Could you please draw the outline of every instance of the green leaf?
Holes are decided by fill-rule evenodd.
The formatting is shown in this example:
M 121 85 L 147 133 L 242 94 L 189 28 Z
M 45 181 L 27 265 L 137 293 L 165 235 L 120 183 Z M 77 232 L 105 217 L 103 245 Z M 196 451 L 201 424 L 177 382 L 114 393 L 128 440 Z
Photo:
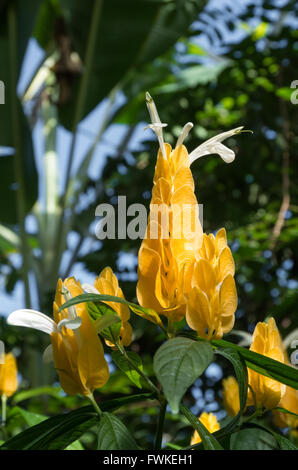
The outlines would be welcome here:
M 169 2 L 165 0 L 154 1 L 142 0 L 111 0 L 102 2 L 100 16 L 95 41 L 95 53 L 93 58 L 90 77 L 88 94 L 82 118 L 97 106 L 99 102 L 109 94 L 114 87 L 124 80 L 129 71 L 132 75 L 136 68 L 160 55 L 172 46 L 188 29 L 197 16 L 205 2 L 193 2 L 193 0 L 186 0 L 182 2 Z M 92 16 L 94 12 L 94 0 L 88 0 L 82 2 L 78 0 L 59 0 L 75 48 L 84 63 L 86 58 L 86 49 Z M 60 109 L 63 126 L 71 127 L 74 112 L 75 100 L 71 100 Z M 77 96 L 81 77 L 73 75 L 70 83 L 72 96 Z
M 105 412 L 100 419 L 98 434 L 98 450 L 136 450 L 138 447 L 133 437 L 130 433 L 126 427 L 117 417 L 110 413 Z
M 18 392 L 14 395 L 12 400 L 14 404 L 16 404 L 20 402 L 37 396 L 44 395 L 53 396 L 57 398 L 61 398 L 61 394 L 62 388 L 60 387 L 43 386 L 43 387 L 34 388 L 29 390 L 25 390 Z
M 92 302 L 96 303 L 101 302 L 116 302 L 121 303 L 128 306 L 133 312 L 159 326 L 164 330 L 164 327 L 158 314 L 152 309 L 148 308 L 144 308 L 136 304 L 129 302 L 122 298 L 114 296 L 103 294 L 81 294 L 71 299 L 66 302 L 60 307 L 58 311 L 60 311 L 73 305 L 85 302 Z
M 163 388 L 166 397 L 173 412 L 177 413 L 179 409 L 179 404 L 184 394 L 190 385 L 202 374 L 213 358 L 213 351 L 210 343 L 203 341 L 198 342 L 184 337 L 177 337 L 166 342 L 159 348 L 154 357 L 154 370 Z
M 142 388 L 141 382 L 141 378 L 137 371 L 133 367 L 121 353 L 117 351 L 112 351 L 112 358 L 115 363 L 119 369 L 125 373 L 128 377 L 138 388 Z M 137 367 L 143 372 L 143 367 L 142 360 L 138 354 L 132 351 L 127 351 L 126 353 L 129 358 L 135 365 Z
M 289 386 L 297 390 L 298 388 L 298 369 L 291 367 L 280 362 L 247 349 L 224 340 L 212 340 L 211 343 L 216 346 L 222 347 L 226 347 L 231 348 L 237 351 L 241 357 L 245 360 L 246 365 L 251 369 L 263 375 L 276 380 Z
M 1 447 L 1 449 L 14 450 L 53 450 L 64 449 L 82 436 L 82 434 L 98 422 L 98 415 L 94 410 L 93 406 L 86 406 L 77 410 L 49 418 L 39 424 L 35 425 L 6 441 Z M 129 396 L 108 401 L 100 405 L 102 411 L 113 411 L 127 404 L 148 399 L 153 399 L 154 395 L 151 393 L 142 394 Z
M 102 334 L 105 335 L 105 330 L 106 330 L 118 323 L 120 323 L 120 328 L 121 326 L 121 321 L 120 317 L 115 314 L 109 313 L 108 313 L 103 316 L 97 319 L 95 323 L 95 325 L 97 332 Z M 119 324 L 118 327 L 119 331 L 117 336 L 119 335 L 120 331 Z
M 253 425 L 257 426 L 262 429 L 272 434 L 278 443 L 279 447 L 283 450 L 296 450 L 298 449 L 293 443 L 283 436 L 277 433 L 270 428 L 266 426 L 259 422 L 253 421 L 255 422 L 249 423 L 248 422 L 248 426 Z
M 8 413 L 8 417 L 9 423 L 13 420 L 20 418 L 23 422 L 29 426 L 33 426 L 42 422 L 49 418 L 48 417 L 43 415 L 25 410 L 17 406 L 11 408 Z
M 220 355 L 226 358 L 233 366 L 238 384 L 239 388 L 239 393 L 240 409 L 237 415 L 230 420 L 226 426 L 215 433 L 216 437 L 220 438 L 231 432 L 234 429 L 241 417 L 246 405 L 248 384 L 247 375 L 247 370 L 244 361 L 238 353 L 238 352 L 230 348 L 218 348 L 215 352 Z
M 67 446 L 65 450 L 84 450 L 84 448 L 80 442 L 80 441 L 76 440 L 78 441 L 75 441 L 71 444 L 68 446 Z
M 298 414 L 297 414 L 282 407 L 277 407 L 272 410 L 273 411 L 278 411 L 283 413 L 292 415 L 293 416 L 298 417 Z
M 193 427 L 199 434 L 202 440 L 202 443 L 205 450 L 223 450 L 222 446 L 221 446 L 217 440 L 206 428 L 193 413 L 184 406 L 180 404 L 180 409 L 181 411 L 188 420 Z
M 264 430 L 256 427 L 250 428 L 242 429 L 238 432 L 231 435 L 230 446 L 230 450 L 270 450 L 277 449 L 278 447 L 276 440 L 271 434 Z
M 96 304 L 92 302 L 88 302 L 87 306 L 90 316 L 95 320 L 94 324 L 97 331 L 99 333 L 105 338 L 114 343 L 118 338 L 120 333 L 121 327 L 121 318 L 117 314 L 112 307 L 102 302 L 97 302 Z
M 223 59 L 219 64 L 213 65 L 196 65 L 185 69 L 179 72 L 175 75 L 175 79 L 173 79 L 173 75 L 169 76 L 168 83 L 163 84 L 152 89 L 152 93 L 154 93 L 154 96 L 164 93 L 175 93 L 195 87 L 199 85 L 205 85 L 211 82 L 215 82 L 218 77 L 227 67 L 231 65 L 231 60 Z
M 18 92 L 12 88 L 14 81 L 12 78 L 12 64 L 16 69 L 16 73 L 19 74 L 27 45 L 33 29 L 36 15 L 41 3 L 41 0 L 31 0 L 25 3 L 20 0 L 7 3 L 1 12 L 0 23 L 0 65 L 1 75 L 0 79 L 4 82 L 5 88 L 5 103 L 0 105 L 0 126 L 1 130 L 0 143 L 0 147 L 8 147 L 7 152 L 0 157 L 0 199 L 7 202 L 1 205 L 1 209 L 0 218 L 2 223 L 14 224 L 18 221 L 16 207 L 16 195 L 17 189 L 13 155 L 16 135 L 14 129 L 14 125 L 15 121 L 12 117 L 12 95 Z M 36 200 L 37 194 L 37 175 L 33 149 L 31 132 L 20 102 L 18 100 L 18 118 L 20 122 L 19 139 L 18 143 L 22 152 L 22 169 L 26 185 L 26 191 L 25 210 L 28 211 Z M 9 25 L 8 16 L 9 8 L 15 9 L 16 23 L 16 45 L 17 63 L 12 62 L 9 32 Z

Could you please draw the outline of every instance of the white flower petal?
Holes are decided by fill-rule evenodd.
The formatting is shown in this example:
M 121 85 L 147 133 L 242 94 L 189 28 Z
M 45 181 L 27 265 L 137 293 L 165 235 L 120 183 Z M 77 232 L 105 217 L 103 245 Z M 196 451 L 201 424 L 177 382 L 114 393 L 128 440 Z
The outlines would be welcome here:
M 44 351 L 42 358 L 43 362 L 46 364 L 53 362 L 54 362 L 53 349 L 52 344 L 48 345 Z
M 188 135 L 190 131 L 193 127 L 193 123 L 192 122 L 188 122 L 183 128 L 179 136 L 176 144 L 176 148 L 183 144 L 184 141 Z
M 86 283 L 82 285 L 83 290 L 88 293 L 95 294 L 100 294 L 100 292 L 93 286 L 90 284 Z
M 158 114 L 156 106 L 149 92 L 146 92 L 145 97 L 146 95 L 146 103 L 152 123 L 161 123 L 161 121 Z
M 190 164 L 191 164 L 196 160 L 201 157 L 207 155 L 215 153 L 220 155 L 220 156 L 226 163 L 230 163 L 235 159 L 235 154 L 232 150 L 221 144 L 222 141 L 231 136 L 240 133 L 244 126 L 239 127 L 225 132 L 211 138 L 202 144 L 189 154 Z
M 161 129 L 161 128 L 166 127 L 169 125 L 165 123 L 155 123 L 153 124 L 149 124 L 146 126 L 145 126 L 144 130 L 151 129 L 156 133 Z
M 76 316 L 74 319 L 70 319 L 66 318 L 61 320 L 58 324 L 58 329 L 60 332 L 63 326 L 72 330 L 75 330 L 80 327 L 82 323 L 82 319 L 80 317 Z
M 57 326 L 55 322 L 50 318 L 46 315 L 38 311 L 30 309 L 21 309 L 13 312 L 9 315 L 6 322 L 10 325 L 27 327 L 39 330 L 44 332 L 50 334 L 57 331 Z
M 152 129 L 155 133 L 158 139 L 160 148 L 164 159 L 167 159 L 164 142 L 163 136 L 162 127 L 164 127 L 168 124 L 163 124 L 160 119 L 154 102 L 151 96 L 147 91 L 146 93 L 146 104 L 148 109 L 152 124 L 148 126 L 147 127 Z

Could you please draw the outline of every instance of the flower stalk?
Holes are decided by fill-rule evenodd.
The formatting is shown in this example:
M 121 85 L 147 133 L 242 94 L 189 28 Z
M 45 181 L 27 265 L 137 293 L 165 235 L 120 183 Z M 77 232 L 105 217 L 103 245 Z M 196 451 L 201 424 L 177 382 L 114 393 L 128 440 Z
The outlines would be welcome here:
M 99 416 L 100 418 L 102 415 L 102 411 L 96 401 L 94 397 L 93 393 L 90 393 L 88 396 L 88 398 L 94 407 L 94 408 Z
M 148 385 L 151 390 L 156 394 L 159 400 L 160 401 L 164 400 L 163 399 L 160 392 L 156 386 L 153 383 L 134 363 L 129 357 L 126 352 L 126 351 L 122 345 L 117 340 L 116 345 L 116 346 L 120 353 L 124 356 L 127 361 L 132 367 L 145 381 Z

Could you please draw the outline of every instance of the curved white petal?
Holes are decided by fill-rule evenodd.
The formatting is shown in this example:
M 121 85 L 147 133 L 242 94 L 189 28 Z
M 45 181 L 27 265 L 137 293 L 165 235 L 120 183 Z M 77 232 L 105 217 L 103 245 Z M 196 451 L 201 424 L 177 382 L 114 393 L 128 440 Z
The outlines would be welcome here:
M 183 144 L 184 141 L 188 135 L 190 131 L 193 127 L 193 123 L 191 122 L 187 122 L 189 123 L 186 123 L 181 132 L 179 136 L 176 144 L 176 148 Z
M 211 153 L 213 153 L 217 154 L 227 163 L 231 163 L 235 158 L 235 152 L 227 147 L 221 143 L 217 142 L 219 143 L 214 143 L 210 148 Z
M 80 317 L 76 316 L 74 319 L 70 319 L 66 318 L 61 320 L 58 324 L 58 329 L 60 332 L 63 326 L 64 326 L 72 330 L 74 330 L 80 327 L 82 323 L 82 319 Z
M 225 132 L 211 138 L 202 144 L 190 153 L 189 157 L 190 161 L 190 164 L 199 158 L 203 156 L 215 153 L 219 155 L 226 163 L 230 163 L 235 159 L 235 154 L 232 150 L 221 144 L 222 141 L 231 136 L 240 133 L 244 126 L 241 126 L 234 129 Z
M 93 286 L 90 284 L 86 283 L 82 285 L 83 290 L 88 293 L 93 294 L 100 294 L 100 292 Z
M 41 312 L 29 309 L 21 309 L 13 312 L 9 315 L 6 322 L 10 325 L 27 327 L 39 330 L 44 332 L 50 334 L 57 331 L 57 326 L 55 322 L 50 318 Z
M 48 345 L 44 351 L 42 358 L 43 362 L 46 364 L 53 362 L 54 362 L 53 349 L 52 344 Z
M 155 133 L 158 139 L 160 148 L 164 159 L 167 159 L 165 148 L 163 135 L 162 128 L 163 127 L 167 126 L 167 124 L 163 124 L 160 119 L 154 102 L 151 96 L 147 91 L 146 94 L 146 104 L 148 109 L 152 124 L 148 126 L 147 127 L 151 128 Z

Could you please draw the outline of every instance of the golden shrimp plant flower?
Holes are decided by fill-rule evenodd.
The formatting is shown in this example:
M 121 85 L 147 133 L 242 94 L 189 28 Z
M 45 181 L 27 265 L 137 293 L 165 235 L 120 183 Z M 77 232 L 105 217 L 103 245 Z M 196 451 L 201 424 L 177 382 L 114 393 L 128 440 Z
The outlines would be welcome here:
M 14 394 L 18 387 L 18 381 L 17 372 L 18 374 L 16 359 L 12 353 L 4 354 L 4 362 L 0 364 L 0 396 L 9 397 Z
M 53 307 L 54 313 L 54 320 L 38 311 L 28 309 L 13 311 L 7 319 L 8 324 L 33 328 L 49 334 L 51 339 L 51 345 L 44 351 L 44 361 L 53 359 L 63 390 L 70 395 L 80 394 L 91 397 L 94 390 L 103 386 L 109 378 L 109 370 L 104 355 L 103 347 L 91 320 L 85 302 L 59 311 L 59 309 L 66 301 L 84 293 L 80 283 L 72 277 L 63 282 L 59 278 Z
M 124 295 L 122 290 L 119 285 L 118 280 L 116 276 L 110 267 L 105 267 L 101 272 L 97 278 L 95 279 L 94 286 L 87 284 L 83 284 L 83 288 L 86 292 L 91 293 L 110 295 L 124 299 Z M 122 346 L 129 346 L 132 340 L 132 328 L 128 320 L 130 319 L 130 312 L 128 306 L 118 302 L 104 302 L 112 308 L 121 319 L 121 326 L 118 340 Z M 107 345 L 114 348 L 115 344 L 110 341 L 106 339 Z
M 194 263 L 192 273 L 190 290 L 186 295 L 187 299 L 186 314 L 186 320 L 188 324 L 192 329 L 197 331 L 198 335 L 207 339 L 219 339 L 233 328 L 235 319 L 234 315 L 237 305 L 237 296 L 234 278 L 235 268 L 233 257 L 230 249 L 227 244 L 227 239 L 225 229 L 221 229 L 217 232 L 216 237 L 212 234 L 208 235 L 204 234 L 202 247 L 199 251 L 199 259 Z
M 183 143 L 193 124 L 188 122 L 182 130 L 174 149 L 168 144 L 164 142 L 162 130 L 165 125 L 161 122 L 151 95 L 146 94 L 147 105 L 152 122 L 149 126 L 156 133 L 159 143 L 159 148 L 153 181 L 152 196 L 146 234 L 140 248 L 138 256 L 138 271 L 137 298 L 141 306 L 152 308 L 159 313 L 167 316 L 169 321 L 175 322 L 187 315 L 188 324 L 202 336 L 218 338 L 231 329 L 234 322 L 234 312 L 236 308 L 236 292 L 233 278 L 234 268 L 230 251 L 226 243 L 225 231 L 221 230 L 216 238 L 204 236 L 198 215 L 198 203 L 194 191 L 194 183 L 190 166 L 195 160 L 207 154 L 218 153 L 225 162 L 230 163 L 235 157 L 234 152 L 223 145 L 223 140 L 242 131 L 242 126 L 209 139 L 189 154 Z M 198 298 L 202 311 L 195 315 L 194 306 Z M 209 276 L 205 281 L 203 278 L 205 274 Z M 165 220 L 168 224 L 165 229 Z
M 217 420 L 216 416 L 212 413 L 209 413 L 203 412 L 198 419 L 205 427 L 210 433 L 213 433 L 219 430 L 220 430 L 220 424 Z M 201 442 L 201 438 L 197 431 L 195 431 L 192 436 L 190 445 L 192 446 L 193 445 L 198 444 Z
M 239 390 L 239 386 L 237 381 L 234 376 L 230 376 L 222 380 L 223 389 L 222 390 L 223 400 L 224 406 L 227 412 L 231 416 L 236 416 L 240 410 Z
M 283 397 L 286 391 L 286 385 L 258 373 L 248 368 L 248 383 L 249 385 L 247 401 L 247 406 L 255 405 L 258 409 L 263 406 L 267 409 L 272 409 L 276 407 Z M 277 327 L 274 318 L 270 317 L 268 323 L 262 322 L 257 323 L 253 335 L 252 343 L 250 347 L 250 350 L 278 361 L 284 363 L 285 357 L 281 338 Z

